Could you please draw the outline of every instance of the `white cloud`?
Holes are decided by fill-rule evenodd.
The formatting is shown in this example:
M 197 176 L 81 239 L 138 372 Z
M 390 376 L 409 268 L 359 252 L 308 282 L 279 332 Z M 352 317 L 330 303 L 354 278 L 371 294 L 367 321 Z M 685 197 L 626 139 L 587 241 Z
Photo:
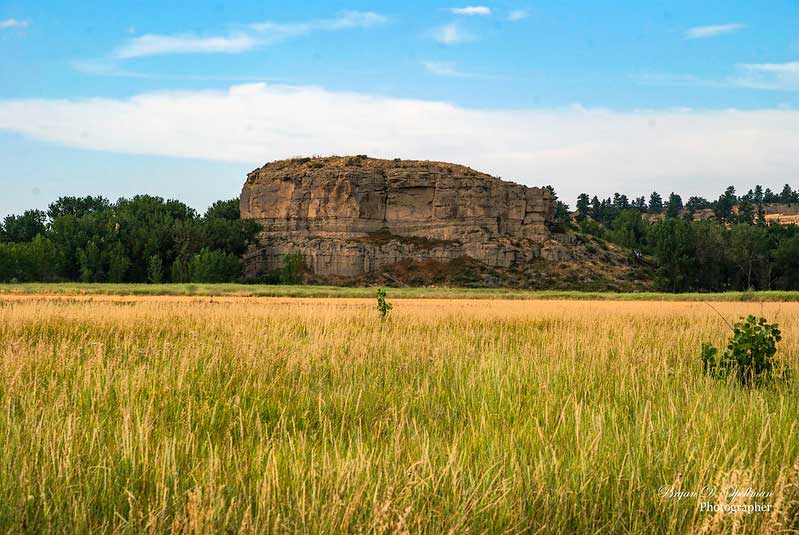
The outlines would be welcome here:
M 700 26 L 688 29 L 685 33 L 685 38 L 690 39 L 697 39 L 714 37 L 735 32 L 740 30 L 746 28 L 746 25 L 738 23 L 731 23 L 731 24 Z
M 669 86 L 673 87 L 677 86 L 692 87 L 727 87 L 730 85 L 723 81 L 715 81 L 691 74 L 654 72 L 643 72 L 630 76 L 633 80 L 642 85 L 661 86 Z
M 467 7 L 455 8 L 450 8 L 449 11 L 454 14 L 459 15 L 473 15 L 486 16 L 491 14 L 491 9 L 486 6 L 465 6 Z
M 568 203 L 580 192 L 644 194 L 654 189 L 679 191 L 686 195 L 713 195 L 729 184 L 749 188 L 753 182 L 781 184 L 799 174 L 799 155 L 795 141 L 799 136 L 799 111 L 673 110 L 625 112 L 583 108 L 499 110 L 466 109 L 444 102 L 390 98 L 355 93 L 333 92 L 318 88 L 252 84 L 234 86 L 225 91 L 159 92 L 142 94 L 126 99 L 97 98 L 74 100 L 25 99 L 0 101 L 0 127 L 44 141 L 91 150 L 243 162 L 254 165 L 299 154 L 368 154 L 376 157 L 428 159 L 459 162 L 486 172 L 528 184 L 552 184 Z
M 799 62 L 789 62 L 785 63 L 776 63 L 754 64 L 743 64 L 742 67 L 750 70 L 762 72 L 781 74 L 799 75 Z
M 441 43 L 449 45 L 471 40 L 473 36 L 462 30 L 456 23 L 450 23 L 434 29 L 432 33 L 433 39 Z
M 487 78 L 487 76 L 474 73 L 464 72 L 459 70 L 454 62 L 440 61 L 431 61 L 427 60 L 421 62 L 426 71 L 434 75 L 438 76 L 460 78 Z
M 794 62 L 780 63 L 746 64 L 738 65 L 737 67 L 741 74 L 732 79 L 736 86 L 756 89 L 786 91 L 799 91 L 799 61 Z
M 335 18 L 314 20 L 296 23 L 277 23 L 268 21 L 249 25 L 250 28 L 259 32 L 265 32 L 276 38 L 295 35 L 300 35 L 319 30 L 330 31 L 359 28 L 366 28 L 385 23 L 388 19 L 383 15 L 375 12 L 343 11 L 338 13 Z
M 0 30 L 4 29 L 15 28 L 13 27 L 24 28 L 30 26 L 30 21 L 26 20 L 19 20 L 12 18 L 4 20 L 0 21 Z
M 522 20 L 529 17 L 529 11 L 525 9 L 518 9 L 510 12 L 508 16 L 508 20 L 513 21 L 517 21 Z
M 190 53 L 238 53 L 248 51 L 260 46 L 295 36 L 303 35 L 316 31 L 333 31 L 357 28 L 366 28 L 386 22 L 386 17 L 375 12 L 341 11 L 335 18 L 314 20 L 286 24 L 270 22 L 263 22 L 248 25 L 237 31 L 228 35 L 207 37 L 190 34 L 162 35 L 150 34 L 130 39 L 113 53 L 117 59 L 126 59 L 145 56 Z
M 459 69 L 455 62 L 451 61 L 422 61 L 422 65 L 426 71 L 437 76 L 443 76 L 451 78 L 493 78 L 493 76 L 471 72 L 465 72 Z
M 78 72 L 91 75 L 124 78 L 133 78 L 163 80 L 200 81 L 245 82 L 260 82 L 273 81 L 269 77 L 248 75 L 217 75 L 167 74 L 129 70 L 119 65 L 120 62 L 104 60 L 77 60 L 70 62 L 70 66 Z
M 685 86 L 727 88 L 736 88 L 794 92 L 799 90 L 799 62 L 788 62 L 786 63 L 740 64 L 735 66 L 735 71 L 725 77 L 717 79 L 704 78 L 690 74 L 660 73 L 645 73 L 634 75 L 633 79 L 644 85 Z
M 70 62 L 70 66 L 75 70 L 82 73 L 100 76 L 118 77 L 127 78 L 154 78 L 157 76 L 128 70 L 121 67 L 117 64 L 118 62 L 103 60 L 75 60 Z
M 259 44 L 255 38 L 244 34 L 227 36 L 203 37 L 188 34 L 182 35 L 156 35 L 148 34 L 130 40 L 114 52 L 115 58 L 126 59 L 147 56 L 170 54 L 195 53 L 238 53 L 253 49 Z

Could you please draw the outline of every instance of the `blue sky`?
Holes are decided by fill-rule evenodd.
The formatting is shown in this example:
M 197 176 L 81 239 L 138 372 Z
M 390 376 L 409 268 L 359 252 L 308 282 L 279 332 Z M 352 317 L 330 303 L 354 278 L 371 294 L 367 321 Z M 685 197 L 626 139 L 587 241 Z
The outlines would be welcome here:
M 272 159 L 304 154 L 365 153 L 376 156 L 452 160 L 526 184 L 552 183 L 570 204 L 582 189 L 606 195 L 618 190 L 637 195 L 653 189 L 714 196 L 727 184 L 747 187 L 757 181 L 777 188 L 787 181 L 799 187 L 799 158 L 794 147 L 799 124 L 799 5 L 794 1 L 742 2 L 532 2 L 518 1 L 458 3 L 342 2 L 193 2 L 178 6 L 155 2 L 26 2 L 0 0 L 0 209 L 0 215 L 49 202 L 63 194 L 101 194 L 111 198 L 141 192 L 178 197 L 201 209 L 216 198 L 236 196 L 247 171 Z

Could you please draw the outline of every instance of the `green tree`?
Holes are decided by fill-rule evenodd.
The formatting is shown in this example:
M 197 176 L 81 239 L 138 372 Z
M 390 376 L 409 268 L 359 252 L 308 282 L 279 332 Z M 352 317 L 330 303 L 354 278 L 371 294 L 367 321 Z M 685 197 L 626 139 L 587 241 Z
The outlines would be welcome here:
M 715 214 L 718 220 L 722 222 L 727 222 L 732 221 L 733 207 L 737 204 L 738 200 L 733 186 L 729 186 L 722 195 L 721 195 L 716 203 Z
M 5 217 L 3 224 L 3 241 L 17 243 L 31 242 L 37 235 L 44 235 L 46 230 L 46 214 L 39 210 L 27 210 L 21 215 L 10 215 Z
M 239 256 L 245 252 L 248 246 L 253 240 L 259 229 L 258 225 L 255 221 L 249 220 L 233 220 L 214 218 L 207 218 L 202 220 L 201 224 L 202 228 L 202 242 L 204 246 L 210 249 L 217 249 L 226 251 Z
M 189 262 L 183 257 L 178 257 L 173 262 L 170 269 L 170 280 L 174 283 L 181 283 L 190 282 L 191 278 L 189 267 Z
M 107 281 L 111 283 L 117 283 L 124 282 L 131 263 L 129 259 L 125 254 L 121 245 L 117 244 L 117 246 L 107 253 L 108 261 Z
M 171 264 L 180 258 L 187 265 L 190 258 L 200 251 L 203 247 L 207 247 L 206 239 L 207 233 L 204 225 L 201 220 L 193 219 L 175 220 L 173 228 L 173 248 L 165 254 L 160 255 L 166 264 Z
M 723 291 L 728 289 L 730 284 L 730 274 L 735 270 L 730 258 L 728 240 L 727 236 L 729 232 L 725 227 L 713 221 L 706 220 L 692 223 L 691 227 L 694 238 L 694 250 L 696 281 L 695 289 L 707 291 Z
M 602 203 L 596 195 L 591 199 L 591 205 L 590 214 L 591 218 L 598 222 L 602 221 L 603 212 L 602 207 Z
M 223 219 L 233 221 L 240 219 L 240 203 L 239 199 L 231 199 L 229 200 L 220 200 L 213 203 L 206 211 L 204 218 L 207 219 Z
M 104 280 L 104 275 L 102 263 L 101 253 L 99 248 L 94 241 L 90 241 L 85 247 L 78 250 L 78 259 L 80 267 L 80 280 L 83 282 L 100 282 Z
M 773 255 L 775 264 L 776 278 L 776 283 L 779 288 L 787 290 L 799 290 L 799 233 L 795 236 L 782 240 L 774 251 Z
M 656 282 L 659 288 L 672 292 L 683 292 L 693 289 L 696 276 L 695 242 L 691 224 L 681 219 L 675 218 L 669 218 L 654 224 L 649 228 L 648 240 L 657 259 Z
M 118 224 L 116 238 L 123 243 L 127 255 L 131 260 L 129 279 L 136 282 L 145 282 L 147 277 L 147 267 L 150 257 L 157 255 L 169 262 L 176 257 L 175 228 L 179 221 L 192 221 L 198 218 L 194 210 L 183 203 L 175 200 L 165 200 L 159 197 L 139 194 L 131 199 L 120 199 L 112 208 L 114 218 Z
M 46 238 L 38 234 L 32 241 L 25 243 L 0 243 L 0 282 L 9 282 L 13 281 L 24 282 L 47 282 L 53 280 L 55 276 L 55 250 L 53 244 Z
M 666 217 L 679 217 L 680 214 L 683 208 L 683 204 L 681 196 L 671 191 L 666 207 Z
M 40 211 L 30 210 L 19 216 L 8 216 L 0 226 L 0 240 L 28 243 L 37 235 L 46 236 L 54 245 L 55 257 L 52 267 L 56 276 L 67 280 L 144 282 L 151 279 L 151 258 L 161 258 L 161 280 L 166 279 L 165 266 L 170 267 L 169 276 L 174 271 L 173 280 L 191 280 L 189 261 L 204 249 L 219 251 L 235 256 L 241 256 L 253 241 L 260 228 L 255 221 L 240 219 L 238 201 L 234 199 L 214 203 L 202 217 L 182 202 L 148 195 L 139 195 L 130 199 L 122 198 L 113 204 L 103 197 L 62 197 L 50 204 L 46 215 Z
M 779 202 L 787 204 L 793 202 L 794 196 L 794 192 L 789 184 L 785 184 L 783 189 L 779 196 Z
M 589 214 L 590 206 L 590 200 L 588 195 L 582 192 L 578 197 L 576 205 L 577 214 L 576 217 L 577 221 L 580 222 L 585 221 Z
M 749 224 L 753 224 L 755 220 L 755 206 L 749 200 L 745 200 L 741 199 L 738 204 L 738 211 L 736 219 L 738 223 Z
M 15 248 L 17 244 L 0 242 L 0 282 L 10 282 L 16 278 L 17 268 L 17 260 Z
M 771 203 L 775 203 L 779 202 L 779 196 L 774 193 L 770 188 L 766 188 L 763 195 L 763 202 L 768 204 Z
M 663 203 L 662 198 L 659 193 L 653 191 L 649 198 L 648 211 L 651 214 L 659 214 L 663 212 Z
M 608 240 L 623 246 L 631 248 L 641 248 L 647 229 L 647 223 L 643 220 L 640 212 L 635 209 L 627 209 L 621 211 L 616 219 L 612 222 L 612 228 L 607 234 Z
M 158 284 L 162 282 L 163 278 L 163 263 L 161 257 L 157 255 L 152 255 L 148 261 L 147 276 L 147 281 L 152 284 Z
M 770 280 L 766 280 L 766 272 L 768 268 L 768 256 L 769 242 L 766 230 L 761 227 L 747 224 L 735 224 L 730 229 L 730 250 L 731 258 L 737 268 L 737 274 L 738 288 L 747 290 L 755 288 L 755 284 L 760 277 L 759 285 L 760 289 L 768 289 L 770 285 Z
M 189 271 L 192 282 L 213 283 L 231 282 L 236 280 L 241 274 L 241 263 L 238 257 L 229 253 L 217 250 L 210 250 L 205 248 L 191 259 L 189 266 Z
M 22 244 L 27 250 L 27 255 L 29 260 L 29 264 L 25 269 L 30 281 L 48 282 L 54 280 L 56 274 L 55 267 L 55 259 L 56 253 L 54 245 L 50 240 L 41 235 L 37 235 L 29 244 Z
M 764 202 L 764 194 L 763 187 L 759 184 L 755 186 L 753 193 L 752 200 L 755 204 L 760 204 Z
M 709 208 L 712 206 L 711 203 L 704 198 L 703 197 L 691 196 L 685 204 L 685 207 L 688 213 L 688 219 L 692 220 L 695 213 L 701 210 Z
M 640 196 L 635 199 L 632 204 L 632 207 L 642 213 L 646 213 L 648 208 L 645 196 Z
M 563 233 L 567 231 L 571 224 L 571 218 L 568 205 L 559 200 L 553 186 L 547 185 L 545 187 L 550 193 L 555 205 L 554 218 L 554 222 L 551 226 L 551 231 L 556 232 Z
M 99 196 L 74 197 L 66 196 L 58 199 L 49 205 L 47 214 L 51 222 L 68 215 L 78 218 L 90 213 L 101 212 L 108 209 L 110 205 L 109 201 L 103 197 Z

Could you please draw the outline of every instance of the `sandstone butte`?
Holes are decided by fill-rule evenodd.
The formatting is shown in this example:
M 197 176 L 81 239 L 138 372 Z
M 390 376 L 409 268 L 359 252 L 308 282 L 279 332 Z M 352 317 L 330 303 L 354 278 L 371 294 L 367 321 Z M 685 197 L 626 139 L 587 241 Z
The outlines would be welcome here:
M 492 267 L 507 268 L 524 265 L 538 258 L 557 260 L 568 255 L 568 248 L 553 238 L 549 229 L 554 219 L 555 200 L 547 188 L 522 186 L 457 164 L 427 161 L 387 160 L 353 156 L 346 157 L 302 158 L 271 162 L 249 173 L 240 196 L 241 218 L 256 220 L 262 227 L 256 242 L 245 256 L 246 271 L 249 275 L 279 270 L 285 254 L 302 253 L 307 269 L 317 276 L 357 277 L 408 259 L 447 262 L 467 257 Z

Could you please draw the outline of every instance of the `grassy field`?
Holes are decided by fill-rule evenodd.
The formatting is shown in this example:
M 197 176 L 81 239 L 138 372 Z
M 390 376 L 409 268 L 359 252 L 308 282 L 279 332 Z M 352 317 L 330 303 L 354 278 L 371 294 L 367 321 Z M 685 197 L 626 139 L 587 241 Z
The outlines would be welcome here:
M 40 283 L 0 284 L 0 294 L 39 295 L 138 295 L 266 297 L 363 298 L 374 298 L 375 287 L 356 287 L 292 285 L 210 284 L 118 284 L 96 283 Z M 678 301 L 751 301 L 782 302 L 799 301 L 799 291 L 773 291 L 675 294 L 671 293 L 648 292 L 630 293 L 566 291 L 557 290 L 543 291 L 496 288 L 405 287 L 388 289 L 391 297 L 397 299 L 442 299 L 569 300 Z
M 11 533 L 594 533 L 782 533 L 799 528 L 799 392 L 797 385 L 748 390 L 704 378 L 698 356 L 701 341 L 723 342 L 729 330 L 716 312 L 731 320 L 748 313 L 761 314 L 780 324 L 785 336 L 777 356 L 799 367 L 799 303 L 718 302 L 713 309 L 700 302 L 680 302 L 406 299 L 396 301 L 389 321 L 379 322 L 373 299 L 323 299 L 72 295 L 55 297 L 53 286 L 35 287 L 39 295 L 23 295 L 6 285 L 0 300 L 0 531 Z M 699 511 L 702 503 L 769 504 L 770 512 L 725 514 Z M 716 486 L 718 495 L 705 498 L 660 495 L 668 490 L 691 492 Z M 727 497 L 729 487 L 772 493 L 763 498 Z M 64 291 L 75 294 L 106 288 L 79 286 Z

